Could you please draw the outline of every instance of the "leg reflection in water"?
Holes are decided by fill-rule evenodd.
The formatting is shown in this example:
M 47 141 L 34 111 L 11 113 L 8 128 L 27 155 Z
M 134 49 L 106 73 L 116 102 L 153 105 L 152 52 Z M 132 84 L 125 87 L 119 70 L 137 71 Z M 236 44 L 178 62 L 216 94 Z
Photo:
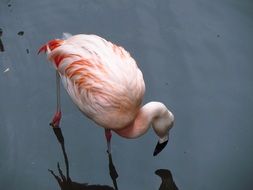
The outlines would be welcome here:
M 108 152 L 109 166 L 110 175 L 114 185 L 115 190 L 118 190 L 117 182 L 118 174 L 113 163 L 112 156 L 110 152 Z
M 161 177 L 162 182 L 160 186 L 159 190 L 178 190 L 178 189 L 174 181 L 171 173 L 170 170 L 164 169 L 159 169 L 155 171 L 155 174 L 159 176 L 160 177 Z
M 63 173 L 58 162 L 57 166 L 59 175 L 55 175 L 54 171 L 50 170 L 49 171 L 54 177 L 58 183 L 61 189 L 62 190 L 118 190 L 117 180 L 118 176 L 118 174 L 116 170 L 113 162 L 112 155 L 109 150 L 107 153 L 108 154 L 109 168 L 109 173 L 113 183 L 114 187 L 114 188 L 110 186 L 106 185 L 88 185 L 88 183 L 79 183 L 72 181 L 69 175 L 69 166 L 68 157 L 65 149 L 64 138 L 62 134 L 61 130 L 58 126 L 57 128 L 53 128 L 55 134 L 59 143 L 60 143 L 64 158 L 66 170 L 66 177 Z M 161 177 L 162 182 L 160 186 L 159 190 L 178 190 L 178 189 L 174 181 L 171 173 L 170 170 L 164 169 L 159 169 L 155 171 L 155 174 Z
M 58 141 L 60 143 L 62 151 L 64 156 L 66 171 L 66 177 L 63 173 L 60 167 L 60 165 L 58 162 L 57 166 L 59 174 L 59 176 L 55 174 L 53 170 L 49 170 L 49 171 L 54 177 L 58 183 L 61 189 L 62 190 L 118 190 L 117 183 L 116 178 L 117 180 L 118 175 L 113 163 L 111 154 L 108 151 L 109 167 L 110 175 L 114 185 L 114 188 L 110 186 L 106 185 L 97 185 L 99 184 L 93 185 L 88 185 L 88 183 L 79 183 L 72 181 L 69 175 L 69 165 L 68 158 L 67 154 L 65 150 L 64 138 L 62 134 L 61 130 L 58 126 L 58 128 L 53 128 Z
M 60 167 L 59 162 L 58 164 L 58 168 L 59 176 L 55 174 L 52 170 L 49 170 L 49 171 L 54 177 L 57 181 L 61 189 L 62 190 L 115 190 L 115 189 L 107 185 L 88 185 L 88 183 L 80 183 L 72 181 L 70 178 L 66 178 L 66 177 L 63 173 Z

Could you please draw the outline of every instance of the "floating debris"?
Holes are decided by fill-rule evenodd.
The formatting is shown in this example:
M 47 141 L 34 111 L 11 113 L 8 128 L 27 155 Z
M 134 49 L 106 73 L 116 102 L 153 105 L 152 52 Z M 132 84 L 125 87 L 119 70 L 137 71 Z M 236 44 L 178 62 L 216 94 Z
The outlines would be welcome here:
M 0 39 L 0 52 L 4 52 L 4 48 L 1 38 Z
M 217 37 L 218 38 L 221 36 L 218 34 Z
M 29 54 L 29 49 L 26 49 L 26 53 Z
M 2 36 L 3 32 L 2 28 L 0 28 L 0 38 Z
M 11 4 L 8 4 L 8 7 L 11 7 Z
M 24 35 L 24 31 L 20 31 L 17 33 L 19 36 L 23 36 Z
M 9 70 L 11 69 L 7 68 L 4 70 L 4 73 L 11 71 Z

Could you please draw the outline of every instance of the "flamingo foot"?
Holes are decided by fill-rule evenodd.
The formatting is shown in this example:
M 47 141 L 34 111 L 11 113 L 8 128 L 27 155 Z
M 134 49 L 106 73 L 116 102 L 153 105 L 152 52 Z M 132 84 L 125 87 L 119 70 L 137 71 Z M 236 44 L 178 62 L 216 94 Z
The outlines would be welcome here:
M 49 125 L 53 127 L 54 128 L 59 128 L 61 117 L 61 111 L 57 111 L 54 116 L 52 120 Z

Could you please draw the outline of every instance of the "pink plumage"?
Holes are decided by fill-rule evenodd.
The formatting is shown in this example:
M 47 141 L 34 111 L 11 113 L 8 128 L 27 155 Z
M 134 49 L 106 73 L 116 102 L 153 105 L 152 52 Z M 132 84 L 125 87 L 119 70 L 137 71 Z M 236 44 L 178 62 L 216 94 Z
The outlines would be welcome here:
M 145 133 L 151 123 L 159 138 L 160 144 L 168 140 L 168 130 L 172 127 L 174 118 L 173 114 L 167 109 L 165 105 L 159 102 L 151 102 L 142 107 L 141 105 L 145 90 L 145 85 L 142 74 L 135 61 L 125 49 L 110 42 L 96 35 L 89 35 L 79 34 L 68 38 L 64 40 L 59 39 L 53 40 L 42 46 L 39 52 L 45 51 L 48 55 L 48 59 L 54 63 L 55 68 L 58 72 L 65 88 L 73 101 L 84 114 L 98 124 L 108 130 L 112 130 L 121 136 L 128 138 L 136 138 Z

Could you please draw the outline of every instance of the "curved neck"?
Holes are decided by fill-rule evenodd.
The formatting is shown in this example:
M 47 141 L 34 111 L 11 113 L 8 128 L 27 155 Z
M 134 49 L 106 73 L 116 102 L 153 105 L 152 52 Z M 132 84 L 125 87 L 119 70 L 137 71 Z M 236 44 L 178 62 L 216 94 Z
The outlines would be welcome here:
M 115 130 L 116 133 L 121 136 L 127 138 L 137 138 L 142 135 L 146 133 L 150 127 L 150 124 L 153 124 L 154 129 L 158 136 L 160 136 L 157 132 L 156 126 L 155 124 L 157 119 L 158 119 L 164 116 L 164 114 L 166 114 L 169 112 L 168 111 L 165 105 L 159 102 L 150 102 L 146 104 L 145 104 L 139 111 L 135 119 L 131 124 L 124 128 L 119 130 Z

